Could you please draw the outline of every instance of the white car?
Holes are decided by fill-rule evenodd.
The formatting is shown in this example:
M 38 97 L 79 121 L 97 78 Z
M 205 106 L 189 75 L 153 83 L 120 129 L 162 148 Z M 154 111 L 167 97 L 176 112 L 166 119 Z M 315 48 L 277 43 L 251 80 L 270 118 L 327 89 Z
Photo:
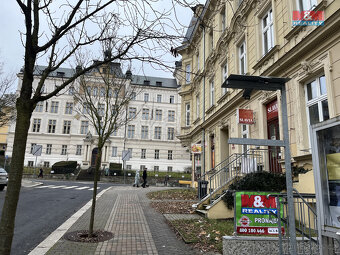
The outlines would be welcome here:
M 0 168 L 0 191 L 2 191 L 5 187 L 6 185 L 7 187 L 8 179 L 8 175 L 6 171 L 4 170 L 6 169 Z

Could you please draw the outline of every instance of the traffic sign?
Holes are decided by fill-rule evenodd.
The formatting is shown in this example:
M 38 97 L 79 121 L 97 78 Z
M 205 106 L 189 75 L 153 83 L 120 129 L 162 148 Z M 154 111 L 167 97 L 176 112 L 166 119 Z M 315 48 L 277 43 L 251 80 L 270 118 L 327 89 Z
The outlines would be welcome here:
M 122 153 L 122 160 L 125 161 L 126 161 L 130 160 L 131 154 L 130 156 L 130 151 L 128 150 L 123 150 Z
M 32 150 L 32 154 L 35 156 L 41 156 L 42 150 L 42 145 L 34 145 Z

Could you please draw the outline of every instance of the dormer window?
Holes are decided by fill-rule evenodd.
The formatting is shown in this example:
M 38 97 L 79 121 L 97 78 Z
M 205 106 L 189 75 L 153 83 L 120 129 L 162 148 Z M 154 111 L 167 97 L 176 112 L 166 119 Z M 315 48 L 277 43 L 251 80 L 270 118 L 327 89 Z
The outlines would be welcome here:
M 162 82 L 158 81 L 156 81 L 156 86 L 162 86 Z
M 65 76 L 65 72 L 57 72 L 57 77 L 64 77 Z
M 150 81 L 148 80 L 144 80 L 144 85 L 150 85 Z

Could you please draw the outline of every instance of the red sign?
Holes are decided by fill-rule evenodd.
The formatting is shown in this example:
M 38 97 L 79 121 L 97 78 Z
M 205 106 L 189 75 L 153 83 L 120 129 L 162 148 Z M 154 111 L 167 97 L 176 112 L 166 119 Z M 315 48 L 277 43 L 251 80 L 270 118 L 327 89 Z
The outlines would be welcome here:
M 244 109 L 237 109 L 237 115 L 238 123 L 241 124 L 254 124 L 253 111 L 254 110 Z
M 276 198 L 274 196 L 270 196 L 268 197 L 265 195 L 254 195 L 242 194 L 241 197 L 241 203 L 242 207 L 253 208 L 253 207 L 258 208 L 277 208 Z
M 266 105 L 267 111 L 267 120 L 272 120 L 270 119 L 278 118 L 278 107 L 277 100 L 276 100 Z
M 277 235 L 279 234 L 278 229 L 277 227 L 253 227 L 237 226 L 237 228 L 236 229 L 238 234 L 243 234 L 260 235 Z M 284 229 L 282 226 L 282 234 L 284 234 Z

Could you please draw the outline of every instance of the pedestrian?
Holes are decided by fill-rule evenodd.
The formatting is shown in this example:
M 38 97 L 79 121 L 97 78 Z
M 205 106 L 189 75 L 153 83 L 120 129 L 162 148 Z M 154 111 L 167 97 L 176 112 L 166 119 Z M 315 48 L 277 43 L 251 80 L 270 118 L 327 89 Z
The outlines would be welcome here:
M 140 176 L 139 169 L 137 169 L 135 175 L 135 181 L 133 185 L 133 187 L 139 187 L 140 181 Z
M 147 168 L 144 168 L 142 178 L 143 178 L 143 182 L 142 186 L 144 189 L 147 185 Z
M 44 169 L 40 168 L 38 178 L 40 177 L 43 178 L 43 170 Z
M 164 186 L 167 186 L 169 178 L 169 177 L 167 174 L 164 179 Z

